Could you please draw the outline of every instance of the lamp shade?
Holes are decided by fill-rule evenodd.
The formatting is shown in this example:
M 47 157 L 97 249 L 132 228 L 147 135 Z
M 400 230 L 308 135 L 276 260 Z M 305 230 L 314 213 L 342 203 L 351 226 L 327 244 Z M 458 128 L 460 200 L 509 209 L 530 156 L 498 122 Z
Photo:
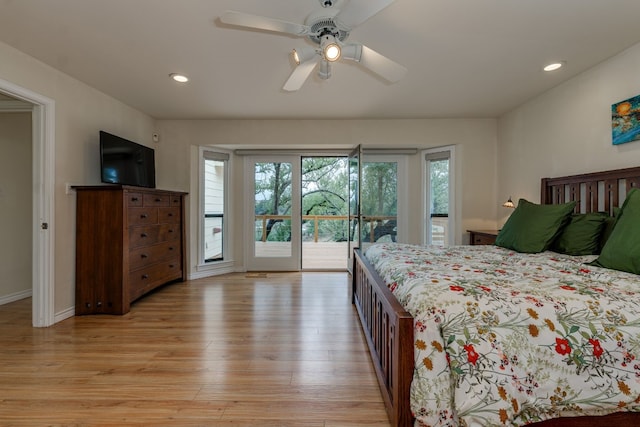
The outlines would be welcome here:
M 510 208 L 515 208 L 515 206 L 510 196 L 507 201 L 505 201 L 502 205 L 503 207 Z

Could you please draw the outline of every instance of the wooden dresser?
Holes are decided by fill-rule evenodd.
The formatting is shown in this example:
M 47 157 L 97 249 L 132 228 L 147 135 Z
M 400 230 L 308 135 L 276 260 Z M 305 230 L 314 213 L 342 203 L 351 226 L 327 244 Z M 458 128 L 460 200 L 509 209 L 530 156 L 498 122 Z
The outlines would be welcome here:
M 76 186 L 77 198 L 76 237 L 76 293 L 75 314 L 124 314 L 130 311 L 130 303 L 158 286 L 177 280 L 186 280 L 185 193 L 137 187 L 115 185 L 111 186 Z

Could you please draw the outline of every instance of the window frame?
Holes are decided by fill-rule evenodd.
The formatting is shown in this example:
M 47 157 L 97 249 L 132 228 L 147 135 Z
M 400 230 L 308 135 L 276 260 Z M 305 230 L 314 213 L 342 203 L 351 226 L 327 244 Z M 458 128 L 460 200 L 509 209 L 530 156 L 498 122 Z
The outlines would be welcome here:
M 447 246 L 459 244 L 457 225 L 458 211 L 456 201 L 457 197 L 455 149 L 455 145 L 449 145 L 423 150 L 421 154 L 422 164 L 422 182 L 424 186 L 424 190 L 422 194 L 423 201 L 421 206 L 423 211 L 421 225 L 423 227 L 422 236 L 423 244 L 430 244 L 430 210 L 431 189 L 430 176 L 430 169 L 429 165 L 431 160 L 443 159 L 448 157 L 449 161 L 449 177 L 448 238 L 445 244 Z M 437 156 L 438 153 L 446 153 L 449 155 Z
M 230 237 L 230 229 L 229 218 L 231 218 L 230 197 L 231 155 L 226 151 L 210 147 L 199 147 L 198 164 L 198 185 L 199 189 L 198 200 L 198 253 L 197 270 L 201 271 L 216 270 L 233 264 L 232 257 L 232 239 Z M 224 162 L 223 185 L 223 199 L 222 228 L 222 258 L 205 262 L 205 240 L 204 236 L 205 226 L 205 160 L 218 160 Z

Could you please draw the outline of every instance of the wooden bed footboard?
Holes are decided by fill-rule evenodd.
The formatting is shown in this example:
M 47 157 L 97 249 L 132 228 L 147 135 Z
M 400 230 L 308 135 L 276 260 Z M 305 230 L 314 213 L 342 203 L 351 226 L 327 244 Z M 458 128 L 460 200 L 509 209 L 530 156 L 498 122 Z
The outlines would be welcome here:
M 401 306 L 365 257 L 361 254 L 360 249 L 355 249 L 352 282 L 353 288 L 352 301 L 356 308 L 364 331 L 388 415 L 393 426 L 406 427 L 413 425 L 413 419 L 410 408 L 410 385 L 412 380 L 414 363 L 413 356 L 413 318 Z

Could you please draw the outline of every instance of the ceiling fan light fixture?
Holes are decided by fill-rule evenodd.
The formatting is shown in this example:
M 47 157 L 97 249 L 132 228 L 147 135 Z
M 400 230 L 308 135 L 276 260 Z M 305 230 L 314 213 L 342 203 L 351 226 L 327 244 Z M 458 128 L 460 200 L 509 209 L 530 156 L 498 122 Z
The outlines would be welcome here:
M 360 63 L 362 56 L 362 45 L 358 44 L 349 44 L 342 47 L 342 57 L 345 59 L 352 60 Z
M 320 66 L 318 70 L 318 77 L 321 79 L 325 80 L 330 78 L 331 76 L 331 66 L 330 62 L 329 62 L 325 60 L 321 61 Z
M 336 61 L 340 58 L 341 54 L 341 50 L 339 46 L 336 44 L 331 44 L 326 47 L 325 52 L 325 57 L 328 61 L 332 62 Z
M 323 35 L 321 41 L 321 47 L 323 56 L 326 61 L 333 62 L 339 60 L 342 54 L 342 50 L 341 47 L 336 39 L 333 35 Z
M 300 49 L 293 49 L 292 54 L 294 60 L 297 66 L 312 59 L 318 54 L 315 49 L 308 47 L 304 47 Z

